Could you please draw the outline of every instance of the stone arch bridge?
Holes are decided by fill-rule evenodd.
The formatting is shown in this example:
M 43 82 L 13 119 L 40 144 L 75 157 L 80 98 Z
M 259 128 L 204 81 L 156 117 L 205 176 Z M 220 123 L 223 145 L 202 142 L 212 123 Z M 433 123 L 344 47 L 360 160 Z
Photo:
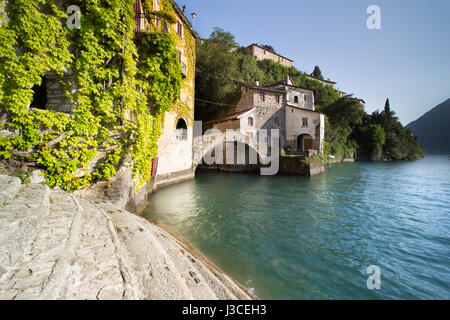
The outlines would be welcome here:
M 268 164 L 270 161 L 270 157 L 268 154 L 268 147 L 266 144 L 258 142 L 258 140 L 235 131 L 221 132 L 217 130 L 217 132 L 204 135 L 195 136 L 193 140 L 193 159 L 196 166 L 202 163 L 204 156 L 214 149 L 214 150 L 228 142 L 238 142 L 246 145 L 255 151 L 259 159 L 262 164 Z M 223 161 L 226 162 L 225 155 Z

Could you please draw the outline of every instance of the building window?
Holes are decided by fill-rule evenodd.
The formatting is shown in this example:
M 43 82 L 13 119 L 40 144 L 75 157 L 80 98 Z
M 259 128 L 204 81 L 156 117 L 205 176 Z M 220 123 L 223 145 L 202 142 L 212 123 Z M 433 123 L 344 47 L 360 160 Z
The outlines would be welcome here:
M 299 100 L 297 95 L 296 97 L 295 95 L 294 99 L 294 103 L 298 103 Z
M 280 103 L 280 96 L 278 95 L 276 95 L 276 103 Z
M 308 95 L 304 94 L 304 99 L 305 103 L 307 100 L 307 96 Z
M 265 99 L 265 93 L 264 92 L 260 92 L 260 101 L 263 101 L 264 103 Z
M 280 122 L 280 120 L 278 116 L 275 116 L 274 118 L 274 122 L 277 124 L 281 123 Z
M 302 119 L 302 123 L 303 127 L 307 127 L 308 125 L 308 118 L 306 117 Z
M 177 33 L 182 39 L 183 37 L 183 26 L 181 22 L 179 20 L 177 23 Z
M 248 119 L 248 126 L 253 126 L 253 119 L 254 118 L 250 117 Z

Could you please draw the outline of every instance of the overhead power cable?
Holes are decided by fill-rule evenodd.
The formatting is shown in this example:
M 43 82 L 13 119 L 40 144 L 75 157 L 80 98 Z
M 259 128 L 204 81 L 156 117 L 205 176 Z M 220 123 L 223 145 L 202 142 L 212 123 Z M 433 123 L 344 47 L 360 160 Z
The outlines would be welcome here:
M 197 101 L 202 102 L 209 103 L 217 105 L 228 106 L 235 107 L 238 105 L 234 105 L 221 103 L 205 100 L 199 99 L 194 99 Z

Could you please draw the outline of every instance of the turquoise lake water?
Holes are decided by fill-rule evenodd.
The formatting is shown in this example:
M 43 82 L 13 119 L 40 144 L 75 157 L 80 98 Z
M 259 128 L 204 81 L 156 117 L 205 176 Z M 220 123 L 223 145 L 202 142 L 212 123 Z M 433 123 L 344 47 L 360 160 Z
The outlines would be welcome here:
M 326 172 L 315 177 L 285 176 L 261 176 L 253 174 L 206 173 L 198 172 L 195 180 L 162 189 L 149 197 L 149 206 L 143 214 L 148 218 L 161 220 L 176 230 L 224 271 L 263 299 L 450 299 L 450 158 L 446 156 L 428 156 L 423 159 L 409 162 L 379 163 L 344 163 L 331 166 Z M 381 272 L 381 290 L 369 290 L 366 285 L 367 268 L 372 265 L 379 265 Z

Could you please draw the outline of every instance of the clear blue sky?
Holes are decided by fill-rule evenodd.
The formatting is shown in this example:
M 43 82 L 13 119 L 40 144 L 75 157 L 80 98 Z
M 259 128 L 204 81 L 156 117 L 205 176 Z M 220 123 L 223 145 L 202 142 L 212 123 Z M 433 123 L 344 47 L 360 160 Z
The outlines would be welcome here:
M 215 27 L 220 27 L 234 34 L 238 43 L 246 46 L 252 43 L 270 44 L 279 53 L 293 60 L 295 68 L 311 73 L 315 65 L 320 66 L 323 76 L 338 83 L 337 88 L 361 98 L 365 100 L 367 113 L 382 108 L 386 98 L 390 97 L 391 107 L 396 111 L 404 125 L 416 119 L 433 107 L 450 97 L 450 0 L 415 1 L 411 0 L 316 0 L 312 1 L 294 0 L 176 0 L 180 7 L 186 5 L 186 15 L 190 18 L 191 12 L 196 12 L 195 28 L 201 37 L 208 37 Z M 368 5 L 377 4 L 381 9 L 381 30 L 369 30 L 366 26 Z

